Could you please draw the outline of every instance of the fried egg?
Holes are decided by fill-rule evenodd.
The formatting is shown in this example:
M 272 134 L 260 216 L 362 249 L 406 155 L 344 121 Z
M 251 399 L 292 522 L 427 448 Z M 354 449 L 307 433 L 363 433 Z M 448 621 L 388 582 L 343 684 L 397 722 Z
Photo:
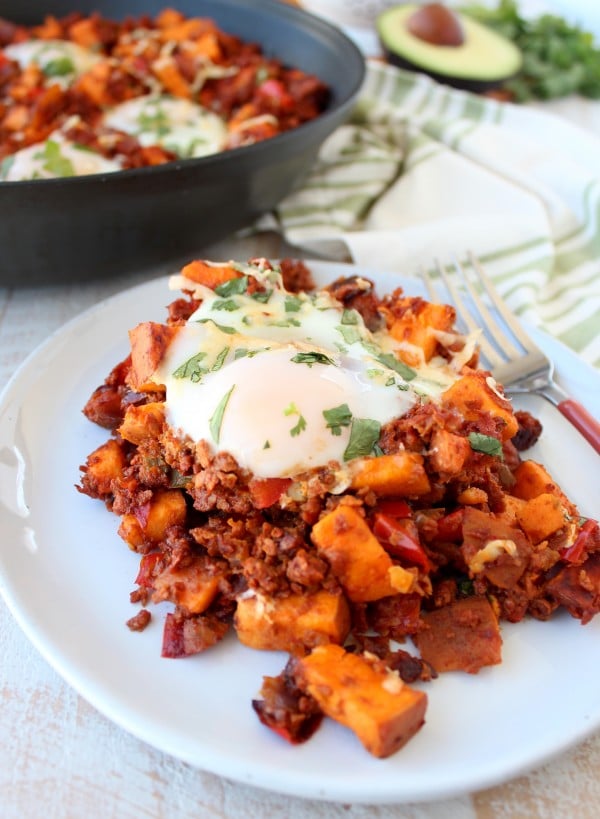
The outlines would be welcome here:
M 206 440 L 214 451 L 225 451 L 233 455 L 239 464 L 259 477 L 290 477 L 333 461 L 342 464 L 356 457 L 375 454 L 382 424 L 407 413 L 433 381 L 402 363 L 389 345 L 393 341 L 385 334 L 370 333 L 358 311 L 348 310 L 327 292 L 292 294 L 285 291 L 276 272 L 251 269 L 246 271 L 261 280 L 266 290 L 252 294 L 247 293 L 247 275 L 213 291 L 177 277 L 171 286 L 195 290 L 203 302 L 171 343 L 153 378 L 166 386 L 167 421 L 174 430 L 196 442 Z M 436 382 L 439 391 L 448 386 L 450 375 Z

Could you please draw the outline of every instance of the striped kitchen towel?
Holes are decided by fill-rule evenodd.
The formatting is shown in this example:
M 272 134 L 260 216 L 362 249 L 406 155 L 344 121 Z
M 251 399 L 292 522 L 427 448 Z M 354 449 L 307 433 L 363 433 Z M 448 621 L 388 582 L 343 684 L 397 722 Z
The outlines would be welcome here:
M 426 77 L 370 62 L 362 95 L 350 121 L 330 136 L 303 185 L 282 202 L 275 215 L 281 231 L 289 242 L 316 249 L 323 239 L 343 238 L 358 265 L 412 275 L 435 259 L 464 258 L 468 249 L 478 254 L 511 308 L 519 315 L 563 341 L 592 365 L 600 368 L 600 138 L 560 117 L 535 109 L 506 104 L 439 85 Z

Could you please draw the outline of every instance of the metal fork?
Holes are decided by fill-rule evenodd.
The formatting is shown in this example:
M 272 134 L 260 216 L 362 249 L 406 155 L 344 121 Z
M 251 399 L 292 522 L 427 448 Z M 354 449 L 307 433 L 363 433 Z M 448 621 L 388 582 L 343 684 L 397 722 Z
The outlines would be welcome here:
M 445 286 L 460 317 L 469 331 L 483 330 L 478 343 L 483 364 L 488 367 L 496 380 L 503 385 L 507 393 L 536 393 L 552 403 L 578 430 L 596 451 L 600 454 L 600 424 L 581 404 L 570 398 L 554 380 L 554 365 L 525 332 L 496 290 L 490 278 L 474 255 L 468 253 L 469 265 L 468 270 L 456 260 L 452 264 L 454 275 L 449 275 L 446 269 L 439 261 L 435 261 L 435 269 Z M 423 270 L 423 277 L 431 300 L 439 302 L 448 301 L 439 292 L 429 270 Z M 483 293 L 492 307 L 488 309 Z M 480 284 L 481 296 L 475 283 Z

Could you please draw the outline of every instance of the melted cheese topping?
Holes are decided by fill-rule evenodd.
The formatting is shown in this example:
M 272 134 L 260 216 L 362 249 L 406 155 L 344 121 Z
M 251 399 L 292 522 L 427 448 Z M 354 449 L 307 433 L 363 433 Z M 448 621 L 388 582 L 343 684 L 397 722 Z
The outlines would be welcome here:
M 65 139 L 61 133 L 55 132 L 45 142 L 32 145 L 6 157 L 0 164 L 0 181 L 21 181 L 48 178 L 61 178 L 117 171 L 121 169 L 120 163 L 105 158 L 96 152 L 77 145 Z
M 223 119 L 200 105 L 185 99 L 176 98 L 165 95 L 149 95 L 127 101 L 111 109 L 104 116 L 104 125 L 135 136 L 143 146 L 160 145 L 167 150 L 173 151 L 179 158 L 194 158 L 220 152 L 224 147 L 227 136 L 227 126 Z
M 250 295 L 245 291 L 247 279 L 238 279 L 233 291 L 223 296 L 179 276 L 173 278 L 170 286 L 194 291 L 204 301 L 173 341 L 152 378 L 166 386 L 167 421 L 173 429 L 197 442 L 204 439 L 215 449 L 231 453 L 240 465 L 260 477 L 293 476 L 318 466 L 373 454 L 381 425 L 404 414 L 418 401 L 419 393 L 438 394 L 457 379 L 451 367 L 417 370 L 404 366 L 393 353 L 393 340 L 385 333 L 370 333 L 357 311 L 347 310 L 326 292 L 292 295 L 284 290 L 277 272 L 253 268 L 240 268 L 263 282 L 267 292 Z
M 475 574 L 480 572 L 484 569 L 486 564 L 500 557 L 503 553 L 507 553 L 512 557 L 516 557 L 518 553 L 517 547 L 513 540 L 505 539 L 496 539 L 490 541 L 472 557 L 468 564 L 471 572 Z
M 50 82 L 54 82 L 64 86 L 69 85 L 73 80 L 93 67 L 102 58 L 96 53 L 73 42 L 62 40 L 35 40 L 35 39 L 9 45 L 4 49 L 4 53 L 8 58 L 18 62 L 22 69 L 33 63 L 37 64 Z

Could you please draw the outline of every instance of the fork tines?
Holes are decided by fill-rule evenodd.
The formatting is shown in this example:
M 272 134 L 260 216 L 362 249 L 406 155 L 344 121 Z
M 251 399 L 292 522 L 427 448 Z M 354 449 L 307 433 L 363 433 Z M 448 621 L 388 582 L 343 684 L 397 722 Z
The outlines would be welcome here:
M 499 295 L 489 277 L 473 254 L 469 252 L 466 265 L 454 259 L 451 265 L 445 266 L 436 258 L 433 271 L 425 268 L 422 272 L 429 296 L 434 301 L 442 302 L 448 301 L 455 306 L 459 318 L 468 332 L 475 332 L 479 334 L 478 342 L 481 354 L 491 369 L 496 369 L 515 359 L 537 352 L 537 348 L 524 332 Z M 446 293 L 440 292 L 445 287 Z

